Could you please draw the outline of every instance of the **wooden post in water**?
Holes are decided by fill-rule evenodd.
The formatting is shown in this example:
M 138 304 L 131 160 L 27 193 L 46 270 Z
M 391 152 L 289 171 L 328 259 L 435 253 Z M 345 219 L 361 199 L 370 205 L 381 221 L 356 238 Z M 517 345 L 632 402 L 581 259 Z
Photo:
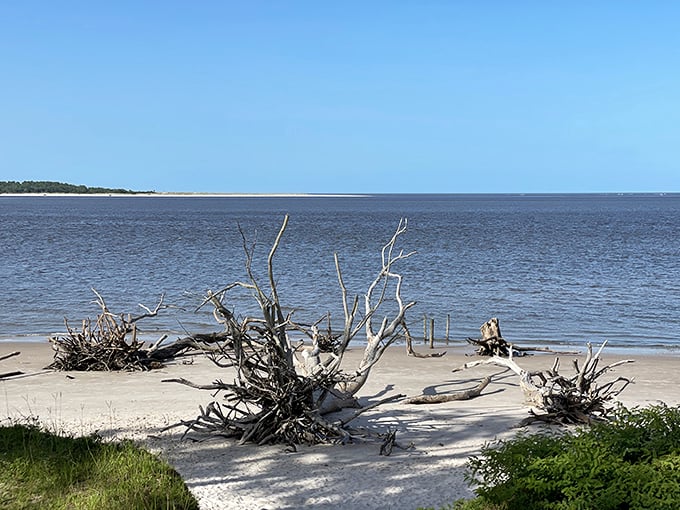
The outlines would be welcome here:
M 445 338 L 447 346 L 449 343 L 450 323 L 450 314 L 447 314 L 446 323 Z
M 429 342 L 430 349 L 434 349 L 434 318 L 430 318 L 430 323 Z
M 427 316 L 428 315 L 424 314 L 423 321 L 423 343 L 426 343 L 427 339 Z

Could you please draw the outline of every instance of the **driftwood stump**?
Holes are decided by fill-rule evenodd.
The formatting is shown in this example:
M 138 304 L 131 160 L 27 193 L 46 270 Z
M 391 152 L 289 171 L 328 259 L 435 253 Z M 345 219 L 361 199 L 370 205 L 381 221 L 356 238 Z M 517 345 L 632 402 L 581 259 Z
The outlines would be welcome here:
M 480 327 L 481 338 L 477 339 L 467 338 L 468 342 L 478 346 L 477 353 L 482 356 L 509 356 L 509 352 L 510 346 L 502 336 L 498 318 L 492 318 Z
M 520 346 L 510 343 L 503 338 L 501 332 L 498 318 L 492 318 L 480 327 L 481 338 L 475 339 L 471 338 L 467 338 L 468 343 L 477 346 L 476 353 L 481 356 L 493 356 L 508 357 L 511 351 L 518 357 L 530 352 L 544 352 L 560 354 L 578 354 L 577 352 L 571 351 L 558 351 L 545 347 L 532 347 Z

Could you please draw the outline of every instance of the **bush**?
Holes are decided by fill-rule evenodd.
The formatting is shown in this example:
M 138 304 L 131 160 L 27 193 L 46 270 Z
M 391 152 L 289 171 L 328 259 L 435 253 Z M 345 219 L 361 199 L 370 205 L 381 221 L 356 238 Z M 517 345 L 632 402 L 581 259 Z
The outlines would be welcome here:
M 601 510 L 668 509 L 680 509 L 680 408 L 657 405 L 648 408 L 629 410 L 620 408 L 611 422 L 594 424 L 591 428 L 562 433 L 523 434 L 511 440 L 496 442 L 485 446 L 479 456 L 472 457 L 468 462 L 468 482 L 479 485 L 475 492 L 479 495 L 473 505 L 460 508 L 494 508 L 531 510 L 556 509 L 568 510 L 595 509 Z

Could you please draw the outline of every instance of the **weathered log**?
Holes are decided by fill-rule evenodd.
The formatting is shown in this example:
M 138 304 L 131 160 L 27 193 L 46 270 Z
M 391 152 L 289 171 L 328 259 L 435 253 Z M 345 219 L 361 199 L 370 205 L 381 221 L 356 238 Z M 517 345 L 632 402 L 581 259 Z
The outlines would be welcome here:
M 404 404 L 435 404 L 456 401 L 467 400 L 478 397 L 491 381 L 491 377 L 484 377 L 476 387 L 470 389 L 448 394 L 422 395 L 409 398 L 404 401 Z
M 226 333 L 222 332 L 221 333 L 197 334 L 187 337 L 180 338 L 168 344 L 157 343 L 145 351 L 148 358 L 162 362 L 176 358 L 186 353 L 205 352 L 209 352 L 212 350 L 210 346 L 221 342 L 229 341 L 229 337 Z
M 472 344 L 478 346 L 477 353 L 482 356 L 508 356 L 510 346 L 501 335 L 500 327 L 498 318 L 494 317 L 480 326 L 481 339 L 476 339 L 468 338 L 467 341 Z
M 490 339 L 494 338 L 501 339 L 502 337 L 498 318 L 492 318 L 480 327 L 480 332 L 482 336 L 482 339 Z
M 10 372 L 0 373 L 0 379 L 8 378 L 24 374 L 20 371 L 15 370 Z M 15 351 L 4 355 L 0 355 L 0 362 L 16 356 L 20 355 L 20 351 Z

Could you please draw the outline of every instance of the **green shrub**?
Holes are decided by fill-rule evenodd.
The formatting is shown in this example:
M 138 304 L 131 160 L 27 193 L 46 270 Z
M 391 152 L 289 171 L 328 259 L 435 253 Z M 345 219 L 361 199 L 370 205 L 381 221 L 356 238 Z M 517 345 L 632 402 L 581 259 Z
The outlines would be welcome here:
M 562 433 L 546 432 L 535 434 L 522 434 L 511 440 L 497 442 L 485 446 L 479 456 L 471 457 L 468 463 L 468 482 L 477 484 L 475 506 L 461 506 L 461 508 L 495 508 L 531 510 L 571 510 L 594 509 L 602 510 L 669 509 L 680 509 L 680 408 L 657 405 L 647 408 L 630 410 L 618 409 L 612 422 L 594 424 L 591 428 Z

